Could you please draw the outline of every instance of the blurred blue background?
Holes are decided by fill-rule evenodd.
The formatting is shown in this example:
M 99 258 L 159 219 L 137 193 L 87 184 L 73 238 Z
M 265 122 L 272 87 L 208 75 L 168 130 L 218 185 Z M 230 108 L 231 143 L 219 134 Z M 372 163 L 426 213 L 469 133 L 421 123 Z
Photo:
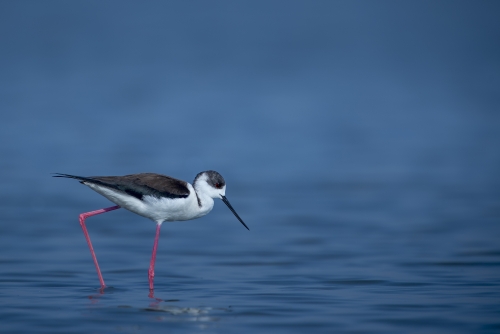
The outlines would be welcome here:
M 161 330 L 165 321 L 181 330 L 227 332 L 271 329 L 275 332 L 334 331 L 492 332 L 499 331 L 500 218 L 500 4 L 495 1 L 144 1 L 0 1 L 0 220 L 1 328 L 17 333 L 36 330 L 81 332 Z M 164 173 L 190 182 L 200 170 L 217 169 L 227 180 L 229 200 L 252 230 L 246 231 L 219 202 L 210 215 L 194 222 L 164 224 L 157 263 L 157 297 L 176 301 L 148 306 L 146 272 L 154 234 L 154 224 L 122 210 L 88 220 L 88 226 L 106 281 L 117 290 L 100 296 L 98 306 L 86 304 L 99 285 L 77 219 L 78 213 L 109 206 L 110 202 L 75 182 L 50 178 L 52 172 L 82 175 L 118 175 L 142 172 Z M 37 306 L 25 311 L 35 295 Z M 151 320 L 150 309 L 162 315 Z

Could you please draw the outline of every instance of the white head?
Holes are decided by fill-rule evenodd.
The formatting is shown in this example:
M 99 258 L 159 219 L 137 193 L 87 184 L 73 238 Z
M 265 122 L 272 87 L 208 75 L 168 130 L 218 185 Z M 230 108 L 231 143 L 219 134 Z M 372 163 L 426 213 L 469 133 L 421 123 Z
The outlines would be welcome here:
M 226 184 L 224 179 L 218 172 L 210 170 L 199 173 L 194 179 L 193 186 L 198 193 L 203 193 L 213 198 L 220 198 L 228 207 L 233 213 L 236 217 L 245 227 L 245 228 L 249 229 L 233 208 L 225 196 Z

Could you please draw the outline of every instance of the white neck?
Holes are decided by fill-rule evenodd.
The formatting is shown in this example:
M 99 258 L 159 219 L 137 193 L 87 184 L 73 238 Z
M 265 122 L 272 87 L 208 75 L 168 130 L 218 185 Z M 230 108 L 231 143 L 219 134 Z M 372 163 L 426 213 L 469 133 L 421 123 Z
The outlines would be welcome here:
M 207 214 L 213 209 L 214 205 L 214 199 L 202 191 L 197 191 L 197 189 L 193 188 L 196 194 L 198 203 L 197 202 L 199 209 L 199 217 L 203 216 Z

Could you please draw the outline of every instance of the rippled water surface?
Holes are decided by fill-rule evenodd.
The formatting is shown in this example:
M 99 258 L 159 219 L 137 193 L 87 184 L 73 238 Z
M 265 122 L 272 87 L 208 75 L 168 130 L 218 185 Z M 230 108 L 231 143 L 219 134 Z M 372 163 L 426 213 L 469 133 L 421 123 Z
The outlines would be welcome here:
M 441 208 L 430 214 L 417 213 L 429 208 L 397 214 L 401 192 L 381 185 L 361 185 L 335 184 L 325 187 L 303 185 L 300 191 L 291 186 L 288 192 L 276 189 L 287 187 L 278 184 L 264 188 L 267 209 L 262 208 L 262 195 L 250 184 L 230 193 L 252 230 L 247 232 L 219 202 L 212 214 L 195 222 L 164 223 L 157 261 L 155 299 L 148 298 L 147 271 L 155 224 L 127 212 L 115 212 L 89 219 L 88 224 L 108 288 L 99 293 L 97 277 L 76 218 L 78 212 L 91 207 L 88 203 L 65 203 L 63 195 L 49 198 L 27 210 L 18 202 L 3 210 L 11 213 L 8 226 L 2 225 L 2 329 L 8 332 L 132 332 L 174 330 L 219 332 L 250 331 L 304 332 L 309 330 L 326 331 L 397 332 L 409 330 L 416 332 L 494 332 L 498 331 L 500 250 L 498 243 L 499 228 L 494 203 L 486 204 L 493 194 L 483 194 L 478 198 L 484 205 L 471 206 L 465 194 L 457 198 L 446 198 L 447 189 L 411 184 L 404 184 L 405 194 L 419 194 L 416 198 L 441 197 Z M 63 188 L 70 192 L 85 192 L 76 183 Z
M 190 3 L 173 5 L 164 2 L 4 2 L 0 9 L 0 72 L 0 333 L 261 333 L 500 333 L 500 131 L 498 22 L 496 2 L 342 2 Z M 77 218 L 80 213 L 113 205 L 109 201 L 74 180 L 51 178 L 53 172 L 81 175 L 116 175 L 152 171 L 191 181 L 200 170 L 217 169 L 226 178 L 228 199 L 250 228 L 247 232 L 220 200 L 209 215 L 194 221 L 163 223 L 157 256 L 154 297 L 149 296 L 147 274 L 156 224 L 122 209 L 87 219 L 87 225 L 108 288 L 102 291 Z

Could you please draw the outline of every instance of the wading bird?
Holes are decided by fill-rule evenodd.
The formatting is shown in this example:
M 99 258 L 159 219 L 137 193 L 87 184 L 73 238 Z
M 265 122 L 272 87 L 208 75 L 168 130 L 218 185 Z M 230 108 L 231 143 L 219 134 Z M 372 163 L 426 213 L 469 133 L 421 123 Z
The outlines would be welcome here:
M 162 223 L 166 221 L 184 221 L 199 218 L 209 213 L 214 205 L 214 198 L 220 198 L 228 207 L 245 228 L 249 229 L 233 208 L 225 196 L 226 186 L 224 178 L 217 171 L 205 171 L 198 174 L 195 178 L 193 184 L 164 175 L 152 173 L 145 173 L 120 176 L 107 176 L 85 177 L 57 173 L 54 177 L 72 178 L 87 186 L 116 204 L 115 206 L 80 214 L 79 219 L 95 265 L 102 289 L 105 285 L 90 238 L 85 225 L 85 219 L 89 217 L 121 208 L 125 209 L 152 220 L 157 224 L 153 250 L 148 273 L 150 291 L 154 290 L 154 269 L 158 242 Z

